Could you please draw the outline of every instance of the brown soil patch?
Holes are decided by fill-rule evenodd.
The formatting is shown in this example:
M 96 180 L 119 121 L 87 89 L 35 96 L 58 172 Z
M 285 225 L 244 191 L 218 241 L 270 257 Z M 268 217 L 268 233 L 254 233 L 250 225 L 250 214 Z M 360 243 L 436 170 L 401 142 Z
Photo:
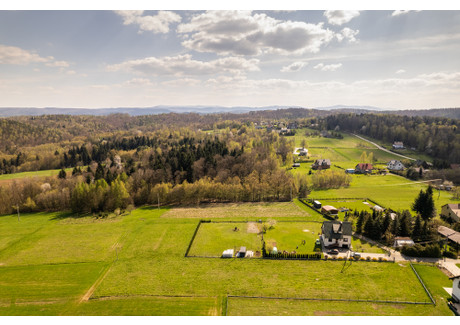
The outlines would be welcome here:
M 259 233 L 260 231 L 258 224 L 254 222 L 248 222 L 247 225 L 247 233 Z

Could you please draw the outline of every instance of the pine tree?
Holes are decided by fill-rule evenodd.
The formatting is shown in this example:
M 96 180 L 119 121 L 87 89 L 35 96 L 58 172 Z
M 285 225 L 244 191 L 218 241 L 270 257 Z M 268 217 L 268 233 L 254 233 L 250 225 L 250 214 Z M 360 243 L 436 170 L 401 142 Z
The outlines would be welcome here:
M 58 175 L 58 178 L 62 179 L 66 179 L 66 173 L 64 169 L 61 169 Z
M 356 224 L 356 232 L 358 233 L 362 233 L 363 229 L 362 228 L 366 220 L 365 219 L 365 215 L 363 211 L 362 210 L 358 217 Z
M 414 225 L 412 233 L 412 238 L 415 240 L 420 240 L 422 236 L 422 224 L 420 215 L 417 215 Z

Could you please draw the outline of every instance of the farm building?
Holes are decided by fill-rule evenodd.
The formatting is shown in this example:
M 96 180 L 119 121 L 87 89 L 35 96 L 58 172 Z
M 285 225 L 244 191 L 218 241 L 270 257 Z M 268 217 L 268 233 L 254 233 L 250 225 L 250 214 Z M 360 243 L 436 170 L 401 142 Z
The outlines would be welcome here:
M 405 166 L 403 165 L 401 161 L 397 160 L 392 160 L 387 164 L 387 168 L 390 170 L 394 170 L 399 171 L 404 170 Z
M 351 244 L 352 232 L 352 225 L 350 222 L 332 221 L 325 221 L 322 225 L 322 233 L 321 237 L 325 246 L 328 247 L 342 247 L 349 248 Z
M 372 164 L 366 163 L 360 163 L 356 165 L 355 169 L 355 173 L 360 174 L 367 174 L 372 172 L 373 168 Z
M 308 156 L 308 150 L 304 148 L 302 148 L 298 151 L 298 155 L 301 156 Z
M 338 209 L 332 206 L 328 205 L 324 206 L 322 206 L 321 211 L 322 213 L 330 215 L 337 215 L 338 213 Z
M 459 222 L 460 220 L 460 204 L 444 204 L 446 205 L 442 206 L 441 215 L 447 218 L 449 218 L 456 222 Z
M 405 148 L 403 144 L 403 142 L 397 141 L 395 141 L 392 146 L 394 150 L 395 149 L 403 149 Z
M 444 226 L 439 226 L 438 228 L 438 232 L 441 236 L 446 238 L 449 243 L 452 247 L 456 248 L 457 252 L 457 254 L 460 246 L 460 232 L 457 232 L 454 230 Z
M 312 164 L 311 168 L 315 170 L 329 169 L 331 166 L 331 164 L 330 159 L 319 159 L 315 161 L 314 164 Z
M 413 240 L 411 238 L 407 237 L 395 237 L 394 244 L 393 246 L 395 247 L 399 247 L 399 248 L 406 245 L 409 246 L 411 246 L 415 244 Z
M 321 202 L 316 200 L 312 202 L 314 203 L 313 204 L 316 209 L 320 209 L 322 206 Z

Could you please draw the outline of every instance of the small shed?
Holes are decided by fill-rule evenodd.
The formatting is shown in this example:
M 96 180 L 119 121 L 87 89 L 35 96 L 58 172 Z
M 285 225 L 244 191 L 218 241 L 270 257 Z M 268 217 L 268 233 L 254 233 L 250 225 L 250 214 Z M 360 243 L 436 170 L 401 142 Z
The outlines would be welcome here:
M 232 258 L 234 253 L 234 250 L 232 249 L 228 249 L 224 251 L 222 255 L 222 258 Z
M 372 209 L 379 212 L 380 211 L 384 211 L 385 209 L 377 205 L 376 205 L 372 207 Z
M 241 247 L 238 253 L 237 252 L 237 257 L 242 258 L 244 258 L 246 255 L 246 247 Z
M 293 165 L 294 169 L 296 167 L 300 167 L 300 163 L 294 163 Z
M 316 200 L 313 202 L 313 206 L 317 209 L 320 209 L 322 206 L 321 202 Z
M 399 248 L 403 246 L 412 246 L 415 244 L 413 240 L 411 238 L 407 237 L 395 237 L 394 245 L 392 246 L 396 247 L 400 247 Z
M 328 205 L 327 206 L 323 206 L 321 209 L 321 212 L 326 214 L 333 215 L 338 215 L 338 209 L 332 206 Z
M 355 173 L 355 169 L 353 169 L 349 168 L 351 169 L 347 169 L 346 168 L 345 173 L 350 174 L 354 174 Z

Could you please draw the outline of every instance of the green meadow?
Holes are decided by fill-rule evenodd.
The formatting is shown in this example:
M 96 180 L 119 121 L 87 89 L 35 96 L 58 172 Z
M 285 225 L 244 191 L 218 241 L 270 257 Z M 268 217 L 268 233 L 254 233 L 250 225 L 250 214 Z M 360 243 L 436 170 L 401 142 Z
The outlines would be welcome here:
M 299 202 L 281 204 L 295 220 L 275 217 L 281 207 L 279 203 L 251 204 L 258 214 L 247 215 L 248 204 L 232 204 L 222 218 L 223 206 L 207 206 L 176 209 L 188 217 L 179 218 L 175 209 L 140 208 L 122 216 L 96 220 L 92 217 L 74 218 L 67 214 L 23 214 L 19 222 L 14 215 L 0 216 L 0 231 L 10 237 L 2 242 L 0 253 L 0 315 L 237 315 L 242 313 L 239 303 L 247 305 L 243 313 L 251 315 L 346 314 L 354 315 L 371 314 L 372 309 L 366 303 L 304 302 L 289 303 L 274 299 L 260 301 L 229 298 L 227 307 L 227 295 L 261 296 L 266 297 L 327 297 L 334 295 L 357 299 L 427 301 L 426 294 L 408 264 L 393 263 L 326 261 L 303 261 L 265 260 L 260 258 L 228 259 L 184 256 L 199 221 L 198 216 L 220 222 L 202 224 L 192 248 L 204 253 L 221 253 L 222 248 L 242 240 L 238 245 L 256 245 L 258 234 L 247 231 L 248 221 L 257 225 L 260 218 L 264 221 L 276 220 L 273 228 L 265 234 L 290 249 L 305 239 L 310 250 L 321 224 L 318 216 L 301 207 Z M 379 315 L 451 315 L 445 304 L 440 302 L 437 306 L 409 306 L 396 304 L 376 304 Z M 439 269 L 430 267 L 429 273 L 420 275 L 434 280 L 426 283 L 437 299 L 446 299 L 438 285 L 438 279 L 445 286 L 451 282 Z M 226 217 L 237 223 L 223 222 Z M 405 285 L 388 286 L 391 282 Z M 233 232 L 235 225 L 240 231 Z
M 0 216 L 0 315 L 325 315 L 453 315 L 446 303 L 448 295 L 443 288 L 451 286 L 453 282 L 436 267 L 420 264 L 415 267 L 437 302 L 436 306 L 373 302 L 313 301 L 292 298 L 334 298 L 428 302 L 428 297 L 408 263 L 331 261 L 270 260 L 259 258 L 229 259 L 218 258 L 225 249 L 246 246 L 247 250 L 260 251 L 263 226 L 268 226 L 264 235 L 265 243 L 290 252 L 313 253 L 324 217 L 296 199 L 292 202 L 208 204 L 169 208 L 142 207 L 120 216 L 112 215 L 104 219 L 88 216 L 76 217 L 68 213 L 39 213 L 15 215 Z M 426 184 L 413 182 L 402 177 L 390 175 L 352 175 L 351 185 L 346 188 L 312 191 L 308 196 L 325 204 L 357 210 L 371 210 L 364 202 L 365 197 L 384 207 L 396 210 L 408 209 L 421 189 L 426 189 Z M 306 138 L 311 159 L 330 158 L 335 169 L 355 167 L 363 151 L 373 153 L 379 163 L 396 158 L 351 135 L 344 134 L 344 139 L 305 137 L 302 129 L 293 137 L 297 147 Z M 355 250 L 382 254 L 382 249 L 354 237 L 352 244 Z M 30 174 L 1 175 L 0 181 L 10 181 L 13 177 L 54 176 L 59 171 L 44 171 Z M 441 191 L 433 194 L 439 212 L 442 205 L 451 201 L 451 193 Z M 291 173 L 308 173 L 312 162 L 304 162 L 300 168 L 291 169 Z M 200 220 L 212 221 L 202 223 L 190 247 L 189 258 L 185 255 Z M 247 296 L 260 298 L 239 298 L 226 296 Z

